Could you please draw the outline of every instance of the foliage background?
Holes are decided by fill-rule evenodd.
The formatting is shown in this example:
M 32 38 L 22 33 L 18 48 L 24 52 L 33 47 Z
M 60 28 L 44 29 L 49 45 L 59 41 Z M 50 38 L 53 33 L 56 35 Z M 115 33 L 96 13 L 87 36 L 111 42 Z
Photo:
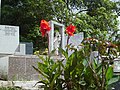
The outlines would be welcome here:
M 33 42 L 35 51 L 36 49 L 38 50 L 47 47 L 47 45 L 46 38 L 43 39 L 41 36 L 41 33 L 39 33 L 39 26 L 40 20 L 44 19 L 48 21 L 50 20 L 54 20 L 61 23 L 65 24 L 66 26 L 72 23 L 77 26 L 77 33 L 82 31 L 85 32 L 85 37 L 93 37 L 102 39 L 106 40 L 115 41 L 118 39 L 112 39 L 113 36 L 118 37 L 117 34 L 116 34 L 119 29 L 118 28 L 118 23 L 117 18 L 120 14 L 120 1 L 116 2 L 113 2 L 109 0 L 2 0 L 2 19 L 1 24 L 14 25 L 20 26 L 20 41 L 25 42 L 23 41 Z

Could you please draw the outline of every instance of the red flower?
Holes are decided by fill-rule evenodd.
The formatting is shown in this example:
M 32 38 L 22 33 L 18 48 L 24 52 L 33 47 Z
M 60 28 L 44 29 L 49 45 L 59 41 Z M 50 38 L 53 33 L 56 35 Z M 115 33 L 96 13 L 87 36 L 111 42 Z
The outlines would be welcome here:
M 47 21 L 43 20 L 41 20 L 40 26 L 40 30 L 42 34 L 43 38 L 48 30 L 49 32 L 50 30 L 51 29 L 49 23 Z
M 73 33 L 75 32 L 76 28 L 76 27 L 71 24 L 66 28 L 66 33 L 71 36 L 75 35 Z

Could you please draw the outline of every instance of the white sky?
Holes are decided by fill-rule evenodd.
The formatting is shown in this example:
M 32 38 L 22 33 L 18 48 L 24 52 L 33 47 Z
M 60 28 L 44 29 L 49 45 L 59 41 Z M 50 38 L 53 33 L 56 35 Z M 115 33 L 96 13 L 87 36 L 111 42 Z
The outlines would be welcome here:
M 119 23 L 119 25 L 118 26 L 120 30 L 120 16 L 118 17 Z
M 110 0 L 113 1 L 120 1 L 118 0 Z
M 120 16 L 118 16 L 119 24 L 118 26 L 120 30 Z M 120 0 L 112 0 L 110 1 L 116 1 L 114 2 L 120 1 Z

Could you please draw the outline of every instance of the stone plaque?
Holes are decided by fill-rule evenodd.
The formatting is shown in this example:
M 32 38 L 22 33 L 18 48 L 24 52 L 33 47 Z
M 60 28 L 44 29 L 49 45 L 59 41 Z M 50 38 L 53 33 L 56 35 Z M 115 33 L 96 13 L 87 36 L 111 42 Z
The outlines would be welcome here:
M 19 44 L 19 27 L 17 26 L 12 26 L 4 25 L 0 25 L 0 54 L 14 54 L 16 49 L 17 49 L 17 48 Z
M 84 37 L 84 33 L 82 31 L 81 33 L 75 34 L 75 35 L 70 37 L 69 44 L 71 43 L 72 45 L 79 46 L 77 45 L 81 44 L 82 40 L 83 42 Z M 67 41 L 67 40 L 66 39 L 66 41 Z
M 74 36 L 71 36 L 69 42 L 69 44 L 76 46 L 80 45 L 84 38 L 84 34 L 85 33 L 81 32 L 77 34 L 74 34 Z M 67 40 L 68 36 L 65 36 L 65 47 L 67 44 Z
M 83 40 L 84 38 L 84 34 L 85 33 L 81 32 L 77 34 L 74 34 L 74 36 L 71 36 L 69 42 L 69 44 L 73 45 L 76 49 L 78 46 L 79 45 L 80 45 Z M 68 36 L 65 36 L 65 47 L 67 44 L 67 40 Z M 73 51 L 69 50 L 68 54 L 69 52 L 69 55 L 73 53 Z M 79 46 L 78 50 L 79 49 L 82 47 Z
M 119 73 L 120 76 L 120 56 L 117 57 L 119 58 L 114 59 L 114 71 L 115 73 Z

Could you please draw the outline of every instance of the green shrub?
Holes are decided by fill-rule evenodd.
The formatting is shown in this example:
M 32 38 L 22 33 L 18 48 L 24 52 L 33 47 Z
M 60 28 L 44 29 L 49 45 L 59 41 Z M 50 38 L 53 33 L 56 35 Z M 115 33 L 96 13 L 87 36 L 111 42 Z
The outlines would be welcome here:
M 83 42 L 82 47 L 80 50 L 74 47 L 74 46 L 69 45 L 65 46 L 68 48 L 65 50 L 59 48 L 59 50 L 62 54 L 64 57 L 64 59 L 62 60 L 56 60 L 56 61 L 50 58 L 50 56 L 44 58 L 38 55 L 42 61 L 43 62 L 38 62 L 38 67 L 35 67 L 33 66 L 35 70 L 39 72 L 39 73 L 44 77 L 39 79 L 41 80 L 37 83 L 43 83 L 44 85 L 44 89 L 47 90 L 87 90 L 107 90 L 108 86 L 113 83 L 117 81 L 118 81 L 119 78 L 117 77 L 113 77 L 113 61 L 114 57 L 111 56 L 116 56 L 116 52 L 117 53 L 115 49 L 116 46 L 114 44 L 110 43 L 109 44 L 104 41 L 97 42 L 99 41 L 94 39 L 89 38 L 91 39 L 87 39 L 86 38 L 87 42 Z M 93 51 L 93 50 L 97 50 L 99 54 L 99 56 L 98 57 L 93 59 L 92 61 L 90 58 L 90 56 Z M 72 50 L 74 52 L 70 55 L 68 55 L 68 50 Z M 105 58 L 101 57 L 103 56 L 107 57 Z M 107 61 L 104 60 L 107 58 Z M 65 63 L 62 62 L 64 61 Z M 102 58 L 99 58 L 100 57 Z
M 23 90 L 21 88 L 13 87 L 0 87 L 0 90 Z

